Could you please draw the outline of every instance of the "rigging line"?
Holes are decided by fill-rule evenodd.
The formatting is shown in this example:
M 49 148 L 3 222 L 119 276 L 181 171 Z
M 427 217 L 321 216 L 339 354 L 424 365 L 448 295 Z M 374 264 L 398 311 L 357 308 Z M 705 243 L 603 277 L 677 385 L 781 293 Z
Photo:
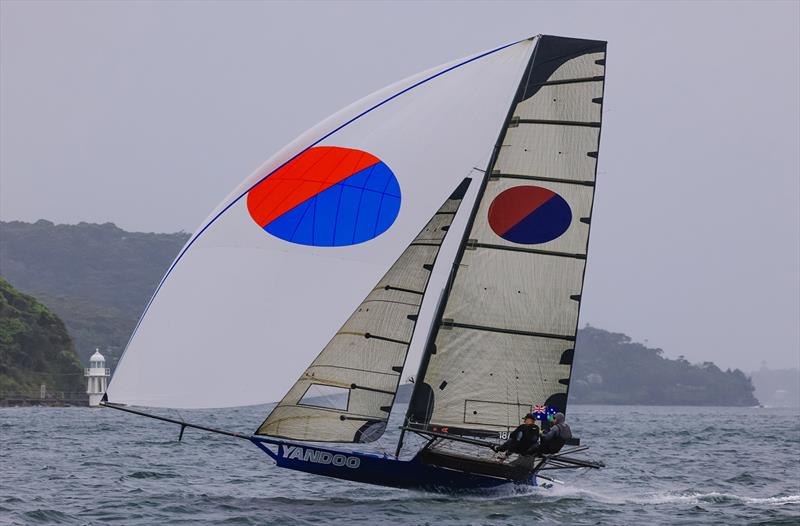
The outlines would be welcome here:
M 387 180 L 385 184 L 381 193 L 380 203 L 379 205 L 374 227 L 373 234 L 374 236 L 377 232 L 379 222 L 381 218 L 381 212 L 382 208 L 386 195 L 386 190 L 393 179 L 391 177 L 387 177 Z
M 544 376 L 543 374 L 541 361 L 539 360 L 537 355 L 536 364 L 539 371 L 540 385 L 544 383 Z M 545 417 L 547 414 L 547 409 L 545 406 Z M 542 401 L 543 406 L 546 402 L 546 399 Z M 544 428 L 544 422 L 541 427 Z
M 510 407 L 507 407 L 507 427 L 510 431 Z M 506 383 L 506 392 L 507 390 L 506 396 L 506 400 L 509 400 L 510 398 L 508 391 L 508 383 Z
M 179 425 L 183 427 L 187 427 L 201 430 L 247 440 L 251 440 L 251 436 L 236 432 L 228 431 L 190 423 L 161 416 L 152 414 L 111 403 L 105 402 L 101 402 L 101 406 L 134 414 L 162 421 Z
M 339 225 L 338 219 L 341 206 L 341 202 L 344 191 L 344 188 L 340 187 L 340 190 L 337 202 L 336 213 L 334 221 L 334 228 L 332 238 L 335 243 L 337 229 Z M 334 185 L 334 187 L 336 186 L 338 185 Z
M 173 409 L 178 416 L 181 421 L 185 422 L 185 419 L 180 412 L 178 408 L 173 408 Z
M 515 366 L 514 370 L 515 376 L 515 386 L 516 396 L 517 412 L 519 413 L 520 400 L 519 397 L 519 373 L 517 368 Z

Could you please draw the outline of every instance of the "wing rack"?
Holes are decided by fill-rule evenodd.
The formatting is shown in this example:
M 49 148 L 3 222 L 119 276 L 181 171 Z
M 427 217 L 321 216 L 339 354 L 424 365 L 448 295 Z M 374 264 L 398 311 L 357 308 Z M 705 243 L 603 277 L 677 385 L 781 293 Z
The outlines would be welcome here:
M 492 449 L 498 444 L 492 442 L 406 426 L 401 428 L 429 439 L 416 456 L 421 462 L 443 468 L 505 479 L 515 482 L 522 482 L 538 476 L 546 480 L 557 481 L 540 473 L 542 471 L 562 469 L 579 469 L 583 468 L 598 469 L 605 467 L 604 462 L 578 458 L 571 455 L 588 450 L 589 446 L 573 447 L 554 454 L 546 454 L 539 456 L 523 457 L 513 462 L 505 462 L 498 459 L 487 459 L 456 452 L 437 450 L 435 446 L 447 440 L 468 445 Z

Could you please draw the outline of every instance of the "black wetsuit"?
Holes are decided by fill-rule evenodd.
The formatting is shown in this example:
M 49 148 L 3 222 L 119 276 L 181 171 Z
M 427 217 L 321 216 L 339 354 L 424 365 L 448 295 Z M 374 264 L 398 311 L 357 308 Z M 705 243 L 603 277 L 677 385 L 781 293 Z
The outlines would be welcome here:
M 540 444 L 532 450 L 529 454 L 553 454 L 559 452 L 563 447 L 568 439 L 572 438 L 571 430 L 568 424 L 562 422 L 554 425 L 545 433 L 542 435 Z
M 539 441 L 539 429 L 537 425 L 533 424 L 522 424 L 511 433 L 508 440 L 496 448 L 497 451 L 507 451 L 511 453 L 524 454 L 536 447 Z

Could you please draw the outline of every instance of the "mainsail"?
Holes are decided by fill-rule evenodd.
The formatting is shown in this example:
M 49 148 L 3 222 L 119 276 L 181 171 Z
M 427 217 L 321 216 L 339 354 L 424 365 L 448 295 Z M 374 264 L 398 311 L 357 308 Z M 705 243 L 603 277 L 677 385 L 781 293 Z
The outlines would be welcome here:
M 417 379 L 407 422 L 420 429 L 445 429 L 451 433 L 491 436 L 519 425 L 521 417 L 537 407 L 542 413 L 566 410 L 591 220 L 604 86 L 605 42 L 541 36 L 514 103 L 512 113 L 478 201 L 435 330 L 435 340 L 430 342 Z

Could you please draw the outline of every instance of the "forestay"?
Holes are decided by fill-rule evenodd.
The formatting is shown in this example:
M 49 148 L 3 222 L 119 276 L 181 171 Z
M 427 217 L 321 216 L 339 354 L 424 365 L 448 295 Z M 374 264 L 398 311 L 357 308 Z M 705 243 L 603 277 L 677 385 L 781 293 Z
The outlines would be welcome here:
M 109 402 L 148 406 L 186 408 L 232 406 L 265 403 L 280 399 L 388 271 L 463 179 L 487 163 L 533 49 L 533 41 L 526 40 L 422 72 L 361 100 L 311 129 L 268 161 L 226 198 L 194 234 L 171 266 L 142 316 L 116 370 L 107 394 Z M 374 404 L 370 401 L 366 414 L 374 417 Z
M 519 89 L 509 121 L 464 243 L 463 252 L 442 312 L 434 344 L 430 346 L 414 391 L 409 416 L 412 425 L 474 435 L 495 435 L 518 425 L 522 416 L 537 407 L 544 411 L 565 411 L 586 262 L 600 132 L 606 46 L 604 42 L 544 36 L 539 38 L 529 69 Z

